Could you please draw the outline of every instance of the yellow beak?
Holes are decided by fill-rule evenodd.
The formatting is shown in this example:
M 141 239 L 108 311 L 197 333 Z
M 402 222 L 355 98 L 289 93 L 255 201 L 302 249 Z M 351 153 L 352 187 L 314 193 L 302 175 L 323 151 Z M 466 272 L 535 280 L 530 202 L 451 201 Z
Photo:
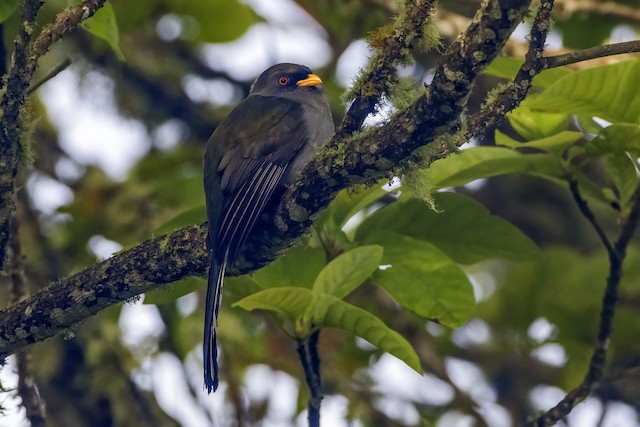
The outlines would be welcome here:
M 314 74 L 308 74 L 307 78 L 302 80 L 299 80 L 296 84 L 296 85 L 301 86 L 315 86 L 322 83 L 322 81 L 319 76 L 318 76 Z

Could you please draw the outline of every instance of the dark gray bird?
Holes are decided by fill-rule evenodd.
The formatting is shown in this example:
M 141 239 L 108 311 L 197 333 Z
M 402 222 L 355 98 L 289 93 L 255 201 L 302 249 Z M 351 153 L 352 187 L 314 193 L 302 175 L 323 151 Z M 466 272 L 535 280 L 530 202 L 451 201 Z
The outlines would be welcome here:
M 204 161 L 204 186 L 208 219 L 208 248 L 212 253 L 207 289 L 203 352 L 204 358 L 204 382 L 209 394 L 218 388 L 218 375 L 216 335 L 218 313 L 222 296 L 223 279 L 227 268 L 232 267 L 247 236 L 266 206 L 281 196 L 285 187 L 310 160 L 316 148 L 333 134 L 334 128 L 329 106 L 318 85 L 323 81 L 308 68 L 301 65 L 284 63 L 275 65 L 263 72 L 252 85 L 250 93 L 217 127 L 208 141 Z

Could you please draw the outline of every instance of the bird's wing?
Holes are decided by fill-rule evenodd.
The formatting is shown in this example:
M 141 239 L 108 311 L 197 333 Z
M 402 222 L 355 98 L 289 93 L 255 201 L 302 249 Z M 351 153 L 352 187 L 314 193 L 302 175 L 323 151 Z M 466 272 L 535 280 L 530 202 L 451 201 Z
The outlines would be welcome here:
M 218 226 L 214 246 L 217 256 L 222 257 L 227 252 L 229 265 L 233 264 L 240 248 L 254 224 L 275 191 L 280 185 L 292 160 L 308 138 L 304 125 L 302 107 L 298 103 L 280 98 L 272 98 L 257 96 L 249 96 L 221 124 L 222 128 L 211 138 L 225 138 L 221 146 L 226 147 L 216 168 L 224 200 Z

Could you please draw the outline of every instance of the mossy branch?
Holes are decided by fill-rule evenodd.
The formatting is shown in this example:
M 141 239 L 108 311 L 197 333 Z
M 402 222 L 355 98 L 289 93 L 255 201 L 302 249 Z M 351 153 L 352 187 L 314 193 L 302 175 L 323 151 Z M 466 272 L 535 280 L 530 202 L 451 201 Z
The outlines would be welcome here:
M 399 112 L 382 126 L 350 138 L 334 137 L 303 171 L 295 183 L 285 193 L 279 206 L 263 215 L 244 247 L 232 274 L 251 272 L 271 261 L 307 231 L 318 214 L 335 196 L 339 190 L 363 182 L 377 180 L 388 175 L 390 170 L 408 159 L 415 149 L 431 143 L 440 135 L 456 128 L 475 80 L 502 48 L 513 30 L 526 13 L 530 0 L 488 0 L 478 12 L 471 25 L 449 48 L 426 93 L 407 108 Z M 28 344 L 43 340 L 70 328 L 84 319 L 115 303 L 128 300 L 159 285 L 177 280 L 190 275 L 203 275 L 208 264 L 205 248 L 205 225 L 188 227 L 166 236 L 148 241 L 74 275 L 61 280 L 23 301 L 0 312 L 0 357 L 16 352 Z
M 506 113 L 516 108 L 529 92 L 532 86 L 532 81 L 534 77 L 545 69 L 545 63 L 543 55 L 546 39 L 551 26 L 551 13 L 554 4 L 554 0 L 541 0 L 529 37 L 530 43 L 524 62 L 512 83 L 506 86 L 502 92 L 498 94 L 495 102 L 489 104 L 478 113 L 468 120 L 468 137 L 482 137 L 487 135 L 495 129 L 506 117 Z
M 349 110 L 336 134 L 338 138 L 346 137 L 360 129 L 367 116 L 373 113 L 382 98 L 390 93 L 397 80 L 397 70 L 399 66 L 404 65 L 411 61 L 411 50 L 415 44 L 437 46 L 438 41 L 429 30 L 428 23 L 436 0 L 417 0 L 406 10 L 401 12 L 393 25 L 383 27 L 369 37 L 370 46 L 374 49 L 368 64 L 354 83 L 353 88 L 343 97 L 348 101 L 352 101 Z
M 32 37 L 35 30 L 36 18 L 42 4 L 41 0 L 24 0 L 21 5 L 21 19 L 19 29 L 15 39 L 15 46 L 4 91 L 0 100 L 1 117 L 0 122 L 0 147 L 2 147 L 0 158 L 0 271 L 4 271 L 7 246 L 11 230 L 10 221 L 15 207 L 14 203 L 15 181 L 19 165 L 23 156 L 21 140 L 23 136 L 22 115 L 29 87 L 39 60 L 48 50 L 51 45 L 92 15 L 104 4 L 106 0 L 85 0 L 82 4 L 65 10 L 57 15 L 53 22 L 44 28 L 32 44 Z
M 11 59 L 9 71 L 0 101 L 0 171 L 0 271 L 5 271 L 8 246 L 11 232 L 11 219 L 15 206 L 14 202 L 15 180 L 22 155 L 20 114 L 24 104 L 28 87 L 32 76 L 26 70 L 31 50 L 31 39 L 37 15 L 41 5 L 40 0 L 25 0 L 21 5 L 20 25 L 14 43 L 14 52 Z

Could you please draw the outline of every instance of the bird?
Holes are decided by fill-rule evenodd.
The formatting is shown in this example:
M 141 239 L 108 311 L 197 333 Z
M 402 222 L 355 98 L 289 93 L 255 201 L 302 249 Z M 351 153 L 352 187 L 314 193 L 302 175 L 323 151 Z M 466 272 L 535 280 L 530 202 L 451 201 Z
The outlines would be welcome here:
M 289 63 L 281 63 L 272 66 L 261 73 L 251 86 L 249 94 L 220 122 L 207 142 L 203 164 L 203 178 L 208 224 L 207 248 L 211 254 L 206 301 L 203 350 L 204 384 L 209 394 L 218 389 L 219 373 L 217 358 L 217 325 L 225 272 L 233 266 L 240 251 L 250 232 L 267 206 L 275 204 L 282 196 L 287 185 L 292 183 L 299 171 L 308 163 L 319 146 L 334 134 L 334 126 L 329 105 L 320 88 L 322 80 L 306 66 Z

